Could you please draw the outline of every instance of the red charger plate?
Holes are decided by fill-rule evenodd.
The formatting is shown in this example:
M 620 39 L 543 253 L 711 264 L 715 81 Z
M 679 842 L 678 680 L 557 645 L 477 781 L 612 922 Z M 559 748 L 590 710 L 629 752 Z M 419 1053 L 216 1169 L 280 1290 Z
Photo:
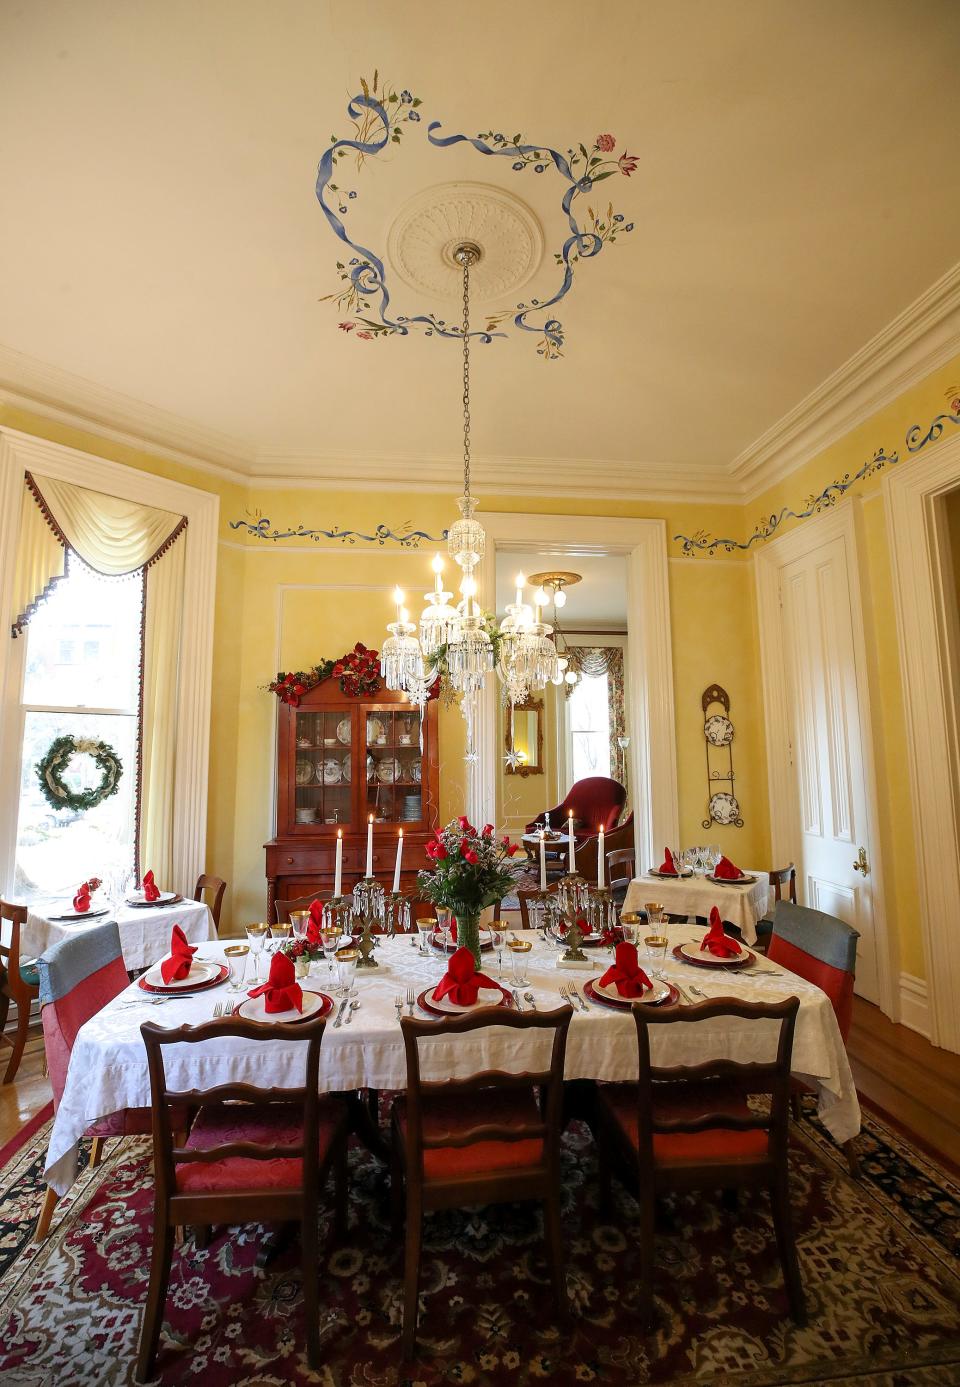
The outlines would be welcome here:
M 616 999 L 605 995 L 597 991 L 595 987 L 596 979 L 590 979 L 583 983 L 583 992 L 593 1002 L 618 1010 L 630 1010 L 634 999 L 642 1002 L 643 998 L 633 999 Z M 662 1001 L 645 1003 L 652 1006 L 667 1006 L 675 1004 L 679 1001 L 679 992 L 672 983 L 664 982 L 669 989 L 669 996 Z
M 705 956 L 701 959 L 695 959 L 685 955 L 682 951 L 681 945 L 676 945 L 672 952 L 674 958 L 693 967 L 703 967 L 717 970 L 738 971 L 750 966 L 756 961 L 756 957 L 749 949 L 743 948 L 744 957 L 734 962 L 720 962 L 709 958 Z

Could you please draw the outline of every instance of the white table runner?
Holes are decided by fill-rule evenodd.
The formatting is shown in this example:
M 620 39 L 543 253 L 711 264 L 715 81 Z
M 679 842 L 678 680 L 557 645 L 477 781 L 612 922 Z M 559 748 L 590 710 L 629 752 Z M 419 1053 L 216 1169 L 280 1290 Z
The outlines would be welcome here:
M 70 902 L 61 902 L 58 907 L 49 906 L 29 911 L 25 929 L 21 933 L 21 956 L 36 958 L 62 939 L 115 919 L 119 928 L 123 962 L 128 971 L 140 970 L 150 966 L 168 953 L 173 924 L 179 924 L 191 945 L 216 940 L 216 932 L 208 907 L 202 902 L 183 900 L 173 905 L 142 908 L 123 906 L 117 911 L 86 920 L 60 921 L 50 919 L 43 911 L 48 910 L 53 914 L 70 909 Z
M 756 923 L 767 914 L 770 895 L 769 873 L 752 871 L 748 874 L 758 877 L 756 883 L 748 885 L 718 885 L 699 875 L 672 880 L 641 874 L 628 884 L 623 909 L 633 911 L 642 909 L 648 900 L 662 903 L 667 914 L 680 914 L 708 919 L 713 906 L 717 906 L 723 921 L 736 925 L 748 943 L 756 943 Z
M 81 1029 L 74 1045 L 65 1088 L 52 1132 L 45 1175 L 48 1183 L 63 1194 L 76 1177 L 77 1141 L 92 1121 L 114 1110 L 151 1104 L 146 1055 L 139 1027 L 146 1018 L 170 1027 L 211 1019 L 215 1005 L 231 996 L 224 987 L 152 1006 L 135 983 Z M 438 950 L 423 958 L 405 937 L 384 940 L 378 952 L 381 967 L 356 975 L 360 1007 L 349 1024 L 327 1026 L 320 1059 L 320 1084 L 325 1090 L 404 1089 L 406 1080 L 404 1050 L 393 999 L 412 984 L 417 995 L 440 978 L 445 964 Z M 798 995 L 801 1001 L 795 1036 L 793 1070 L 818 1092 L 820 1117 L 839 1143 L 859 1131 L 860 1113 L 854 1083 L 831 1004 L 823 991 L 793 975 L 726 975 L 681 964 L 667 956 L 664 973 L 715 995 L 735 995 L 755 1001 Z M 204 1047 L 169 1047 L 164 1055 L 171 1089 L 206 1087 L 228 1081 L 291 1087 L 302 1084 L 304 1047 L 227 1038 Z M 614 1081 L 635 1080 L 637 1069 L 636 1031 L 631 1014 L 592 1004 L 588 1012 L 574 1015 L 568 1036 L 564 1077 Z M 730 1018 L 693 1027 L 679 1026 L 653 1032 L 654 1063 L 696 1063 L 709 1053 L 744 1060 L 769 1058 L 769 1040 L 756 1025 Z M 429 1058 L 444 1073 L 463 1076 L 523 1057 L 526 1064 L 536 1063 L 541 1038 L 494 1030 L 438 1040 Z M 612 961 L 608 950 L 597 950 L 597 968 L 573 972 L 554 968 L 556 949 L 538 938 L 527 960 L 532 993 L 541 1009 L 560 1005 L 559 986 L 598 976 Z M 313 989 L 331 991 L 324 964 L 304 985 Z M 672 926 L 673 942 L 702 936 L 701 930 Z M 222 944 L 201 946 L 198 956 L 223 959 Z M 496 977 L 496 958 L 487 952 L 484 971 Z M 143 1005 L 125 1006 L 134 997 Z

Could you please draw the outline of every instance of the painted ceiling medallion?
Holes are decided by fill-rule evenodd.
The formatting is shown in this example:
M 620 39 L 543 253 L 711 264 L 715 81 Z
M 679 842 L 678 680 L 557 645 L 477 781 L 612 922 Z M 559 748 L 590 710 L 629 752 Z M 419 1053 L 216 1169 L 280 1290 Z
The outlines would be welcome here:
M 319 163 L 315 192 L 328 224 L 343 247 L 336 267 L 343 287 L 320 300 L 334 303 L 340 314 L 339 328 L 363 341 L 418 331 L 427 336 L 458 338 L 463 329 L 428 310 L 401 315 L 391 304 L 393 289 L 388 280 L 385 259 L 400 279 L 399 262 L 406 266 L 407 283 L 434 297 L 446 293 L 449 258 L 461 238 L 454 226 L 440 237 L 440 270 L 427 269 L 425 248 L 404 254 L 400 232 L 396 258 L 363 245 L 351 235 L 347 220 L 360 191 L 353 185 L 382 152 L 402 148 L 403 138 L 422 123 L 421 98 L 381 80 L 376 70 L 371 83 L 361 77 L 361 90 L 346 106 L 354 134 L 346 139 L 333 136 Z M 485 344 L 506 335 L 509 322 L 517 332 L 535 334 L 538 356 L 551 361 L 563 355 L 564 328 L 553 312 L 572 287 L 576 269 L 635 227 L 609 198 L 601 197 L 598 184 L 616 175 L 630 177 L 638 167 L 638 158 L 624 151 L 618 153 L 614 134 L 600 133 L 589 147 L 582 142 L 562 152 L 530 141 L 522 134 L 441 134 L 441 122 L 433 120 L 425 132 L 429 145 L 439 152 L 463 144 L 483 156 L 508 160 L 513 174 L 547 175 L 552 185 L 559 176 L 557 209 L 563 225 L 558 247 L 552 253 L 559 281 L 549 297 L 515 302 L 514 307 L 484 316 L 470 334 Z M 506 293 L 510 277 L 494 250 L 489 294 Z M 514 199 L 513 235 L 531 231 L 531 213 Z M 531 275 L 541 257 L 528 249 L 524 268 L 517 267 L 515 289 Z M 436 246 L 437 231 L 426 238 Z M 472 237 L 487 251 L 483 238 Z M 430 288 L 420 287 L 425 276 Z
M 535 214 L 517 197 L 490 185 L 468 182 L 453 182 L 426 189 L 410 200 L 397 216 L 387 235 L 387 258 L 392 269 L 407 286 L 421 294 L 449 301 L 459 296 L 463 272 L 455 257 L 456 248 L 466 240 L 483 246 L 483 256 L 471 273 L 471 296 L 480 304 L 515 293 L 537 271 L 543 256 L 543 235 Z

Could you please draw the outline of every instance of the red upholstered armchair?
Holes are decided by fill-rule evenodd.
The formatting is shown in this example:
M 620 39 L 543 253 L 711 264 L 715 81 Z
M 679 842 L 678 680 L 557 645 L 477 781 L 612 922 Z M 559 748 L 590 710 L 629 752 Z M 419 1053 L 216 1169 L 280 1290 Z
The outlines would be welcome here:
M 596 835 L 602 825 L 605 833 L 616 826 L 626 800 L 626 790 L 619 782 L 607 777 L 596 776 L 585 778 L 575 783 L 562 803 L 549 810 L 551 828 L 564 832 L 569 813 L 573 812 L 575 836 L 578 844 L 592 835 Z M 526 833 L 535 833 L 545 822 L 542 814 L 524 828 Z

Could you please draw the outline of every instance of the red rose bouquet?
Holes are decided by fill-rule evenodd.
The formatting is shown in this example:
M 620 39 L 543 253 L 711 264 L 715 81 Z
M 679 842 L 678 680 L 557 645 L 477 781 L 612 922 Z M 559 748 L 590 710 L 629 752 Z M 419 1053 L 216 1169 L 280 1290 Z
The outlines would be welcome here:
M 465 816 L 461 816 L 436 832 L 425 850 L 434 867 L 419 872 L 418 881 L 422 894 L 436 905 L 451 909 L 457 921 L 459 945 L 472 949 L 478 968 L 480 964 L 479 935 L 479 917 L 484 908 L 501 900 L 516 885 L 516 875 L 508 863 L 518 849 L 507 837 L 497 839 L 493 825 L 488 824 L 478 831 Z

